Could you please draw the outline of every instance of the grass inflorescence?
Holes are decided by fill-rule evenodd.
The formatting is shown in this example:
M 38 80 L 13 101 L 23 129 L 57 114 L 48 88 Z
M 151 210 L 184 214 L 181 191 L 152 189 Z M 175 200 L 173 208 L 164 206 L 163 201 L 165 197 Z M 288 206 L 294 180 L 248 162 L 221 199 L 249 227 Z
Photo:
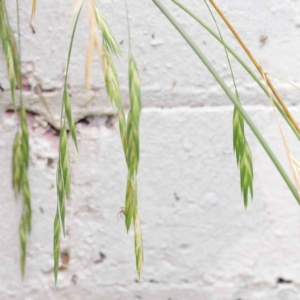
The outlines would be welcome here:
M 234 106 L 233 119 L 233 146 L 236 156 L 237 163 L 240 169 L 240 185 L 244 200 L 245 208 L 248 204 L 248 196 L 250 191 L 251 198 L 253 199 L 253 174 L 252 157 L 250 149 L 247 140 L 245 136 L 244 127 L 244 120 L 241 114 L 238 109 Z M 224 49 L 234 85 L 236 99 L 241 103 L 236 83 L 235 78 L 232 67 L 222 34 L 217 22 L 206 0 L 204 1 L 213 19 L 216 26 L 222 43 L 224 47 Z
M 139 160 L 139 127 L 141 107 L 140 78 L 135 60 L 130 52 L 129 67 L 129 85 L 130 105 L 131 107 L 128 115 L 127 126 L 127 143 L 126 155 L 128 170 L 128 180 L 125 205 L 126 228 L 128 232 L 131 222 L 132 218 L 133 220 L 135 237 L 135 244 L 136 266 L 139 277 L 143 266 L 143 252 L 142 233 L 138 209 L 137 190 L 137 179 Z
M 0 34 L 3 51 L 5 55 L 7 66 L 8 74 L 8 78 L 10 83 L 10 87 L 13 105 L 13 106 L 16 111 L 15 91 L 15 87 L 16 81 L 20 78 L 19 73 L 19 66 L 18 62 L 19 58 L 18 57 L 17 44 L 12 30 L 9 24 L 6 9 L 5 2 L 4 0 L 0 0 Z
M 122 53 L 116 40 L 108 24 L 99 10 L 95 6 L 95 12 L 97 23 L 102 34 L 102 54 L 101 58 L 107 94 L 113 106 L 116 106 L 118 112 L 119 124 L 121 139 L 126 161 L 128 170 L 125 203 L 125 220 L 126 230 L 128 231 L 133 220 L 135 236 L 135 245 L 136 265 L 139 278 L 140 276 L 143 264 L 143 258 L 142 235 L 138 210 L 137 191 L 137 178 L 139 158 L 139 126 L 141 106 L 140 79 L 136 63 L 129 47 L 129 86 L 130 110 L 126 121 L 119 85 L 119 82 L 112 55 L 114 55 L 118 58 L 122 58 Z M 130 36 L 129 38 L 129 46 L 130 44 Z
M 22 211 L 19 229 L 20 243 L 20 261 L 22 278 L 24 278 L 26 257 L 26 250 L 27 238 L 31 230 L 31 201 L 30 188 L 28 180 L 29 152 L 29 137 L 26 113 L 23 103 L 22 94 L 21 53 L 20 31 L 19 10 L 18 0 L 17 2 L 18 34 L 18 44 L 15 38 L 12 30 L 9 24 L 4 0 L 0 0 L 0 31 L 1 41 L 6 60 L 12 100 L 12 104 L 16 114 L 20 117 L 17 121 L 17 131 L 14 139 L 12 151 L 12 184 L 16 199 L 20 196 L 22 197 Z M 19 87 L 20 95 L 19 111 L 17 111 L 17 106 L 15 92 L 16 85 Z
M 253 174 L 252 157 L 251 152 L 246 139 L 244 129 L 244 120 L 241 114 L 238 109 L 234 106 L 233 119 L 233 145 L 236 156 L 237 163 L 240 168 L 240 182 L 241 190 L 243 195 L 245 208 L 247 207 L 248 201 L 248 197 L 249 191 L 252 198 L 253 198 Z M 225 51 L 232 78 L 234 85 L 236 98 L 241 104 L 234 75 L 226 46 L 217 22 L 210 8 L 205 0 L 204 1 L 214 21 L 216 26 L 222 43 Z
M 81 7 L 77 14 L 70 41 L 64 85 L 62 104 L 60 130 L 59 154 L 56 177 L 57 195 L 57 207 L 54 222 L 54 235 L 53 244 L 54 266 L 54 272 L 55 284 L 57 283 L 57 279 L 59 263 L 60 245 L 60 235 L 62 230 L 64 236 L 65 234 L 65 223 L 66 199 L 70 199 L 70 187 L 71 179 L 70 158 L 68 143 L 67 126 L 68 125 L 72 138 L 78 152 L 78 146 L 77 141 L 75 124 L 73 118 L 69 94 L 68 95 L 67 84 L 68 72 L 75 33 L 81 9 Z
M 241 105 L 239 100 L 236 97 L 231 91 L 219 74 L 197 45 L 186 32 L 183 28 L 178 22 L 162 4 L 159 0 L 152 0 L 155 4 L 167 18 L 182 36 L 198 57 L 206 67 L 211 74 L 216 80 L 217 82 L 234 105 L 239 111 L 245 121 L 249 126 L 252 131 L 270 158 L 297 201 L 300 205 L 300 198 L 297 190 L 293 183 L 280 163 L 272 150 L 266 141 L 245 110 Z M 290 125 L 292 129 L 294 125 L 293 122 L 289 123 L 288 118 L 289 120 L 288 114 L 286 114 L 287 120 Z M 177 0 L 172 1 L 179 4 Z M 264 88 L 268 94 L 268 92 L 264 86 L 263 90 Z M 278 107 L 279 111 L 282 109 Z M 279 104 L 281 102 L 278 100 Z M 298 127 L 296 130 L 298 131 Z

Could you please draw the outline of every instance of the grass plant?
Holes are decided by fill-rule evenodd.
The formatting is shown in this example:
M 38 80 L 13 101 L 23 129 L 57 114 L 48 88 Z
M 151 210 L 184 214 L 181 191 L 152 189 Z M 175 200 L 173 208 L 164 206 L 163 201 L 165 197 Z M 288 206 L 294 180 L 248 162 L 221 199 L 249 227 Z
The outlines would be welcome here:
M 95 0 L 74 0 L 71 22 L 76 15 L 69 46 L 62 98 L 61 116 L 59 128 L 60 134 L 58 162 L 56 176 L 57 198 L 57 206 L 55 211 L 53 240 L 54 272 L 55 284 L 58 277 L 61 237 L 65 235 L 66 229 L 65 221 L 66 209 L 66 200 L 70 198 L 71 192 L 71 170 L 68 137 L 69 132 L 77 151 L 79 147 L 77 142 L 76 129 L 72 113 L 72 107 L 67 86 L 71 56 L 76 29 L 83 4 L 87 2 L 89 29 L 89 38 L 87 46 L 86 57 L 85 79 L 88 97 L 91 89 L 91 80 L 92 60 L 95 53 L 99 56 L 102 66 L 107 95 L 118 117 L 120 135 L 127 168 L 127 182 L 125 198 L 125 208 L 121 210 L 125 217 L 125 226 L 127 233 L 133 224 L 134 232 L 134 243 L 137 274 L 140 279 L 144 261 L 143 248 L 143 237 L 138 206 L 138 171 L 140 156 L 140 147 L 139 130 L 141 114 L 141 89 L 140 76 L 131 45 L 130 28 L 127 3 L 125 0 L 125 8 L 127 17 L 128 35 L 128 76 L 130 105 L 128 113 L 124 110 L 117 71 L 113 58 L 122 59 L 123 55 L 111 29 L 101 12 L 96 6 Z M 273 75 L 264 71 L 225 15 L 213 0 L 208 0 L 245 51 L 261 76 L 264 80 L 265 85 L 240 57 L 223 39 L 220 28 L 208 3 L 204 0 L 217 28 L 217 34 L 190 10 L 177 0 L 171 0 L 195 20 L 223 45 L 234 85 L 234 92 L 231 91 L 215 68 L 179 23 L 162 4 L 159 0 L 152 0 L 185 40 L 218 83 L 234 106 L 233 115 L 233 148 L 235 152 L 237 164 L 240 170 L 240 184 L 245 206 L 247 207 L 249 195 L 253 198 L 253 174 L 252 157 L 249 145 L 245 135 L 245 126 L 249 126 L 283 178 L 296 200 L 300 205 L 300 163 L 290 152 L 281 127 L 278 116 L 278 111 L 300 141 L 300 129 L 289 109 L 268 76 L 273 76 L 283 80 L 280 76 Z M 17 0 L 18 40 L 10 27 L 4 0 L 0 0 L 0 36 L 7 67 L 7 74 L 9 81 L 13 108 L 16 116 L 16 132 L 13 144 L 12 155 L 12 185 L 16 198 L 22 198 L 22 211 L 19 228 L 21 273 L 24 278 L 25 270 L 27 240 L 32 227 L 31 221 L 32 215 L 30 189 L 28 176 L 29 160 L 29 135 L 26 114 L 22 96 L 21 51 L 19 9 L 19 4 Z M 275 114 L 291 166 L 296 186 L 292 182 L 275 155 L 243 107 L 238 91 L 230 59 L 229 53 L 240 63 L 269 98 L 274 108 Z M 37 5 L 37 0 L 32 0 L 31 22 L 35 16 Z M 20 97 L 18 102 L 16 95 L 16 87 L 18 87 Z

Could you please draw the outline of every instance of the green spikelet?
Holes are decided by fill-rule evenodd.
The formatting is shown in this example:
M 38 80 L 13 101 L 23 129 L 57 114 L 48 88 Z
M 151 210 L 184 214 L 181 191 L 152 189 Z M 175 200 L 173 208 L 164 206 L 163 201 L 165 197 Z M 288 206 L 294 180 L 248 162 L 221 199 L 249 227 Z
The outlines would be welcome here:
M 70 196 L 70 168 L 69 157 L 68 140 L 67 133 L 65 125 L 61 128 L 60 139 L 60 164 L 59 168 L 61 168 L 62 175 L 63 179 L 63 186 L 67 200 Z
M 14 36 L 14 34 L 10 26 L 8 26 L 7 29 L 7 39 L 9 43 L 10 47 L 10 49 L 13 61 L 14 73 L 16 82 L 20 88 L 21 85 L 21 78 L 22 80 L 21 72 L 21 68 L 20 64 L 19 53 L 16 40 Z
M 69 96 L 67 91 L 65 87 L 64 91 L 63 102 L 64 102 L 65 110 L 68 122 L 72 137 L 73 140 L 77 150 L 78 151 L 77 139 L 76 134 L 76 129 L 72 114 L 72 113 Z
M 125 115 L 123 110 L 120 110 L 118 114 L 119 123 L 119 127 L 121 139 L 122 144 L 125 155 L 127 146 L 126 148 L 127 130 L 126 126 L 127 128 L 126 122 Z
M 23 161 L 26 168 L 27 170 L 29 163 L 29 138 L 27 121 L 26 114 L 24 107 L 22 107 L 21 110 L 21 120 L 22 138 L 22 143 Z
M 242 117 L 235 107 L 233 117 L 233 140 L 234 150 L 236 154 L 237 163 L 240 168 L 240 181 L 241 189 L 243 196 L 245 208 L 247 207 L 248 203 L 248 197 L 249 191 L 252 199 L 253 199 L 253 174 L 252 157 L 251 152 L 244 134 L 244 121 Z
M 57 207 L 54 222 L 53 257 L 54 255 L 54 272 L 55 284 L 56 286 L 59 265 L 60 245 L 60 235 L 61 225 L 64 236 L 65 234 L 65 210 L 66 212 L 65 202 L 70 196 L 70 158 L 68 146 L 68 139 L 66 125 L 66 119 L 67 119 L 71 134 L 73 140 L 77 150 L 78 151 L 75 123 L 74 123 L 72 114 L 71 105 L 68 92 L 67 91 L 67 80 L 70 61 L 74 37 L 79 17 L 81 12 L 82 6 L 80 6 L 73 29 L 69 47 L 66 73 L 65 77 L 63 97 L 63 105 L 61 113 L 61 125 L 59 149 L 59 156 L 56 176 L 57 194 Z
M 245 136 L 244 129 L 244 120 L 238 109 L 235 106 L 233 116 L 233 146 L 236 156 L 237 164 L 240 168 L 241 188 L 243 194 L 244 202 L 245 207 L 247 207 L 248 201 L 248 192 L 250 191 L 251 196 L 253 196 L 253 190 L 252 188 L 253 184 L 253 180 L 252 159 L 250 150 Z M 237 87 L 233 71 L 229 57 L 227 49 L 217 22 L 212 11 L 209 6 L 206 0 L 204 1 L 213 19 L 218 30 L 219 35 L 221 42 L 223 45 L 226 56 L 230 70 L 235 90 L 236 100 L 241 104 Z
M 102 33 L 103 38 L 103 42 L 104 42 L 107 48 L 113 54 L 120 58 L 122 57 L 122 53 L 118 44 L 111 30 L 103 16 L 97 8 L 96 6 L 95 8 L 95 13 L 97 22 L 100 29 Z
M 122 107 L 121 98 L 119 87 L 119 82 L 117 74 L 112 57 L 106 45 L 104 43 L 102 46 L 102 65 L 105 81 L 106 90 L 109 98 L 113 106 L 114 106 L 115 104 L 119 111 L 123 109 Z
M 24 206 L 24 215 L 26 223 L 27 232 L 30 233 L 31 231 L 31 213 L 32 215 L 31 206 L 31 200 L 29 184 L 28 183 L 27 172 L 24 172 L 23 175 L 23 183 L 22 181 L 23 187 Z
M 60 226 L 59 213 L 57 209 L 54 221 L 54 238 L 53 245 L 54 263 L 54 270 L 55 286 L 57 282 L 58 269 L 59 267 L 60 246 Z
M 129 64 L 129 87 L 130 97 L 131 109 L 133 121 L 136 127 L 139 125 L 141 108 L 141 100 L 140 83 L 140 79 L 139 74 L 135 60 L 133 56 L 131 56 Z
M 26 254 L 27 235 L 26 220 L 26 216 L 23 214 L 22 213 L 19 229 L 20 243 L 21 247 L 20 262 L 21 271 L 22 279 L 24 279 L 25 272 Z
M 252 161 L 252 157 L 248 144 L 246 140 L 244 140 L 244 145 L 240 163 L 240 177 L 241 189 L 244 199 L 244 204 L 246 208 L 248 204 L 248 193 L 250 192 L 251 197 L 253 200 L 253 172 Z
M 13 148 L 12 170 L 12 184 L 15 194 L 16 197 L 20 194 L 22 182 L 23 171 L 24 167 L 23 160 L 22 143 L 22 139 L 21 135 L 17 132 L 14 139 Z
M 133 219 L 133 215 L 135 207 L 134 207 L 136 200 L 135 202 L 136 192 L 136 184 L 135 175 L 131 176 L 128 173 L 127 182 L 126 194 L 125 205 L 125 221 L 127 232 L 129 231 L 132 219 Z
M 16 79 L 14 71 L 14 64 L 13 57 L 11 51 L 9 42 L 7 41 L 5 46 L 6 48 L 4 52 L 5 52 L 7 64 L 8 74 L 10 85 L 11 94 L 12 96 L 12 100 L 14 108 L 16 107 L 15 102 L 15 83 Z
M 65 234 L 65 193 L 63 179 L 60 160 L 59 161 L 57 170 L 57 174 L 56 178 L 57 182 L 57 192 L 58 204 L 60 216 L 63 232 L 64 236 Z
M 134 221 L 134 234 L 135 246 L 136 266 L 137 271 L 139 279 L 140 279 L 141 274 L 143 267 L 144 260 L 143 249 L 142 233 L 139 215 L 137 211 L 135 212 Z
M 236 156 L 237 164 L 239 165 L 243 151 L 244 145 L 244 121 L 241 115 L 236 108 L 234 108 L 233 119 L 233 145 Z

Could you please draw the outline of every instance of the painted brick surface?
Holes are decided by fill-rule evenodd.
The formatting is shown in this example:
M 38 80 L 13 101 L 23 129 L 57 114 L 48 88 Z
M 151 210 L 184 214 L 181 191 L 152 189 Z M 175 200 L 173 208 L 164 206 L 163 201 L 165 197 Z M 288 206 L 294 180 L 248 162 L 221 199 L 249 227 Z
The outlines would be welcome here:
M 36 92 L 39 84 L 56 118 L 59 118 L 63 80 L 70 30 L 67 25 L 72 1 L 38 1 L 38 10 L 33 25 L 37 33 L 33 34 L 29 25 L 30 7 L 26 1 L 20 0 L 21 8 L 24 83 L 26 87 L 25 96 L 30 132 L 30 166 L 29 177 L 32 192 L 33 230 L 29 240 L 25 282 L 21 283 L 19 267 L 19 246 L 18 231 L 21 203 L 14 200 L 11 184 L 11 150 L 15 129 L 15 115 L 7 110 L 11 108 L 4 58 L 0 51 L 0 82 L 5 91 L 0 93 L 0 164 L 1 170 L 0 225 L 0 299 L 149 300 L 299 300 L 300 272 L 299 207 L 270 160 L 251 132 L 247 129 L 254 165 L 254 200 L 245 212 L 239 186 L 239 176 L 232 147 L 232 106 L 222 91 L 185 43 L 151 1 L 129 1 L 134 50 L 142 79 L 143 107 L 141 125 L 141 161 L 139 175 L 139 203 L 144 239 L 145 264 L 141 282 L 137 282 L 135 267 L 132 231 L 126 235 L 123 219 L 118 220 L 117 214 L 124 202 L 126 183 L 126 169 L 116 120 L 106 95 L 99 62 L 95 57 L 93 80 L 92 102 L 88 106 L 84 82 L 85 47 L 87 38 L 86 10 L 81 16 L 72 57 L 69 82 L 74 114 L 76 119 L 80 153 L 71 150 L 72 174 L 72 196 L 67 205 L 67 235 L 62 244 L 62 257 L 57 289 L 54 288 L 52 248 L 53 222 L 56 204 L 55 175 L 58 151 L 58 135 L 51 119 Z M 265 69 L 299 84 L 299 55 L 300 1 L 227 1 L 220 4 Z M 272 109 L 268 100 L 239 65 L 233 62 L 242 102 L 288 171 L 288 164 Z M 232 86 L 230 75 L 222 48 L 206 32 L 168 1 L 163 1 L 195 39 L 221 73 L 228 85 Z M 127 47 L 127 35 L 123 2 L 105 0 L 98 4 L 110 24 L 125 54 Z M 295 116 L 299 115 L 298 92 L 280 81 L 275 81 Z M 123 98 L 127 104 L 127 63 L 125 58 L 118 66 Z M 214 27 L 204 4 L 189 0 L 184 3 Z M 293 153 L 300 155 L 297 141 L 284 125 Z M 14 1 L 7 1 L 12 27 L 16 27 Z M 223 37 L 245 57 L 225 28 Z M 259 41 L 262 34 L 269 37 L 264 44 Z

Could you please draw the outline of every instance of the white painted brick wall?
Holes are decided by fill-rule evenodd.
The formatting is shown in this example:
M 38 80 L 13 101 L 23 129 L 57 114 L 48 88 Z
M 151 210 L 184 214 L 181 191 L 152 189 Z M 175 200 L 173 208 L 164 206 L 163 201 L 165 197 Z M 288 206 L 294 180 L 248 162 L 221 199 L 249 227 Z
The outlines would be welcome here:
M 63 79 L 70 33 L 67 25 L 72 0 L 38 0 L 37 14 L 33 24 L 37 33 L 32 33 L 29 24 L 31 1 L 20 0 L 22 29 L 22 48 L 23 69 L 28 85 L 25 98 L 28 113 L 30 132 L 30 166 L 29 177 L 32 191 L 33 229 L 29 240 L 25 282 L 21 283 L 19 267 L 19 246 L 18 231 L 21 203 L 14 200 L 11 184 L 11 150 L 15 129 L 15 116 L 6 110 L 11 109 L 9 87 L 3 54 L 0 50 L 0 82 L 5 91 L 0 93 L 0 164 L 1 168 L 0 229 L 0 299 L 37 300 L 43 299 L 108 300 L 299 300 L 300 272 L 299 207 L 275 168 L 251 132 L 247 131 L 254 162 L 254 200 L 245 212 L 239 188 L 239 175 L 232 147 L 232 105 L 211 76 L 180 36 L 151 1 L 129 1 L 133 48 L 141 74 L 143 103 L 141 126 L 141 159 L 139 175 L 139 201 L 144 239 L 145 265 L 140 284 L 136 279 L 132 231 L 127 237 L 123 222 L 116 217 L 124 202 L 126 171 L 116 120 L 106 117 L 113 112 L 106 96 L 99 60 L 94 58 L 93 101 L 85 107 L 84 69 L 87 34 L 86 10 L 84 10 L 78 26 L 71 63 L 69 81 L 75 118 L 88 120 L 77 124 L 80 154 L 72 150 L 72 198 L 67 204 L 67 235 L 62 244 L 62 250 L 70 256 L 67 269 L 59 272 L 58 287 L 54 288 L 52 248 L 53 222 L 56 204 L 55 177 L 58 148 L 58 135 L 44 120 L 52 122 L 34 89 L 38 83 L 42 86 L 46 98 L 57 119 L 59 118 Z M 299 84 L 299 67 L 300 1 L 256 0 L 249 1 L 223 0 L 220 5 L 265 69 Z M 288 165 L 273 112 L 268 100 L 242 68 L 233 60 L 233 65 L 242 101 L 250 114 L 288 171 Z M 169 1 L 164 2 L 212 61 L 228 84 L 232 85 L 223 50 L 213 38 Z M 127 39 L 124 3 L 116 0 L 97 1 L 121 45 L 126 57 Z M 298 120 L 299 114 L 299 92 L 276 79 L 276 85 Z M 213 23 L 203 3 L 195 0 L 181 0 L 214 28 Z M 126 59 L 117 64 L 124 101 L 128 104 L 127 65 Z M 16 28 L 15 1 L 7 1 L 12 28 Z M 293 152 L 299 156 L 299 143 L 285 127 Z M 248 61 L 238 45 L 224 27 L 223 36 Z M 262 34 L 269 38 L 263 46 L 259 40 Z

